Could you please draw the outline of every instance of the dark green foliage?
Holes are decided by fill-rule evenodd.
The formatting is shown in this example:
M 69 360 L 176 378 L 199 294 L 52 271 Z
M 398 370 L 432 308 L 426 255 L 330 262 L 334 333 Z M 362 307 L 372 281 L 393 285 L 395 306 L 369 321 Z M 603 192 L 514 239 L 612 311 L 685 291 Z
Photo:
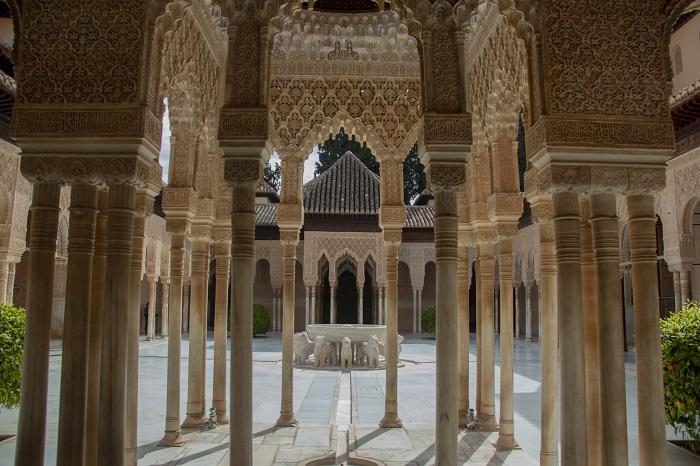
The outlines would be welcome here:
M 436 308 L 434 305 L 432 305 L 425 308 L 422 313 L 421 319 L 423 332 L 428 333 L 435 334 Z
M 23 345 L 26 314 L 24 309 L 2 304 L 0 308 L 0 407 L 11 409 L 19 405 L 22 370 Z
M 253 332 L 254 336 L 262 335 L 266 334 L 269 330 L 271 325 L 271 320 L 267 309 L 264 305 L 258 304 L 254 304 L 253 309 Z
M 672 314 L 661 322 L 661 343 L 664 374 L 665 410 L 667 422 L 678 430 L 685 430 L 693 440 L 689 446 L 694 452 L 700 452 L 700 302 L 689 302 L 681 311 Z
M 340 131 L 335 137 L 331 136 L 318 146 L 319 161 L 316 163 L 315 174 L 318 175 L 326 171 L 341 157 L 349 150 L 359 159 L 375 174 L 379 175 L 379 163 L 366 144 L 356 141 L 354 136 L 350 137 L 342 127 Z
M 417 145 L 414 145 L 403 163 L 404 193 L 404 204 L 409 205 L 426 187 L 426 176 L 424 168 L 419 159 L 418 154 Z
M 281 164 L 273 164 L 268 160 L 267 164 L 264 169 L 263 177 L 264 181 L 268 183 L 276 192 L 280 193 L 281 183 Z

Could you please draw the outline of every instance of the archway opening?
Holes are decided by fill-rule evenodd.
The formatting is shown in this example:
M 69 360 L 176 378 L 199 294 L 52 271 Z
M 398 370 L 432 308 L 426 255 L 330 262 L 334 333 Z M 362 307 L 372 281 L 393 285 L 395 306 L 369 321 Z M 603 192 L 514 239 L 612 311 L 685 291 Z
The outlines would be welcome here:
M 355 276 L 351 271 L 347 270 L 339 274 L 336 294 L 337 316 L 337 323 L 342 324 L 358 324 L 358 296 L 357 281 Z

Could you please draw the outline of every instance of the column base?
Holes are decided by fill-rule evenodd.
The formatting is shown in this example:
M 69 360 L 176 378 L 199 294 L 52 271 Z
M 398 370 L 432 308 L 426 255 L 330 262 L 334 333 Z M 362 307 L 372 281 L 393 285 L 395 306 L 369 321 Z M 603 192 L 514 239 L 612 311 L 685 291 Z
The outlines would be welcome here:
M 400 418 L 397 413 L 386 413 L 382 419 L 379 424 L 379 428 L 403 428 L 402 422 Z
M 520 449 L 519 445 L 515 439 L 513 434 L 499 434 L 496 444 L 496 449 L 500 451 L 504 451 L 511 450 Z
M 468 410 L 459 410 L 458 413 L 458 427 L 462 428 L 466 428 L 468 425 Z
M 278 419 L 276 423 L 276 427 L 295 427 L 298 423 L 293 413 L 282 413 Z
M 199 429 L 208 426 L 208 418 L 203 416 L 202 414 L 192 415 L 188 414 L 181 426 L 182 428 L 193 429 Z
M 558 452 L 541 452 L 540 457 L 540 466 L 557 466 L 559 463 Z
M 494 415 L 489 415 L 479 414 L 478 418 L 479 422 L 480 429 L 481 431 L 492 432 L 498 431 L 498 423 Z
M 165 447 L 179 447 L 183 445 L 185 441 L 181 435 L 181 431 L 166 431 L 163 438 L 161 440 L 158 445 Z

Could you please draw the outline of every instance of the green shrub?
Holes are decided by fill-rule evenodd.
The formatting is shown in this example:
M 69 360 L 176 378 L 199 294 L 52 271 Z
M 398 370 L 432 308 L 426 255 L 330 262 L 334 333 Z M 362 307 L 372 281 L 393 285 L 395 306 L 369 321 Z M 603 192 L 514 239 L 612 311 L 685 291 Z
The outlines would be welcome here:
M 24 309 L 2 304 L 0 308 L 0 407 L 11 409 L 19 405 L 22 370 L 22 362 L 25 322 L 26 314 Z
M 254 304 L 253 309 L 253 332 L 254 336 L 263 335 L 267 333 L 270 329 L 271 324 L 271 320 L 267 309 L 264 305 L 258 304 Z
M 689 446 L 693 451 L 700 452 L 700 302 L 689 302 L 681 311 L 672 314 L 661 322 L 661 337 L 665 402 L 666 421 L 678 431 L 685 430 L 693 440 Z
M 435 334 L 436 307 L 433 305 L 425 308 L 422 313 L 421 319 L 423 332 Z

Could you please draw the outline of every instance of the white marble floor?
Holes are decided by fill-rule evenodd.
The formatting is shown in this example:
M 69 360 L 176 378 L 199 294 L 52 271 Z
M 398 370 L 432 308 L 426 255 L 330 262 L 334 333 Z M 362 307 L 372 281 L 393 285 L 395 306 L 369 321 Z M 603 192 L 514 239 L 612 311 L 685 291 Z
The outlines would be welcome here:
M 432 465 L 435 409 L 435 340 L 408 338 L 401 356 L 403 363 L 399 371 L 399 413 L 406 428 L 400 431 L 386 431 L 375 428 L 383 413 L 384 371 L 353 370 L 349 383 L 341 384 L 341 372 L 331 370 L 295 369 L 295 411 L 301 427 L 291 430 L 277 430 L 271 428 L 279 413 L 281 370 L 279 362 L 281 346 L 279 335 L 273 334 L 266 338 L 256 338 L 254 344 L 254 406 L 256 465 L 290 464 L 336 451 L 337 443 L 349 446 L 349 456 L 374 456 L 388 464 Z M 223 426 L 209 432 L 188 432 L 188 445 L 182 448 L 163 449 L 156 447 L 164 428 L 167 344 L 164 340 L 142 343 L 140 357 L 139 465 L 206 465 L 227 464 L 228 426 Z M 461 459 L 471 465 L 486 464 L 525 465 L 537 463 L 531 458 L 538 458 L 540 434 L 539 348 L 537 344 L 517 340 L 515 347 L 515 417 L 516 437 L 523 450 L 508 454 L 494 451 L 491 437 L 478 433 L 465 436 L 460 443 Z M 55 465 L 60 371 L 60 342 L 54 342 L 51 350 L 46 459 L 45 465 Z M 629 354 L 626 370 L 628 394 L 628 424 L 630 465 L 638 465 L 635 381 L 633 355 Z M 669 445 L 669 466 L 700 465 L 700 459 Z M 337 442 L 335 423 L 344 424 L 335 415 L 346 402 L 351 406 L 350 423 L 341 442 Z M 0 411 L 0 434 L 16 432 L 17 411 Z M 14 440 L 0 444 L 0 466 L 13 465 Z M 186 398 L 187 344 L 185 340 L 182 355 L 182 411 L 184 415 Z M 213 343 L 209 340 L 207 357 L 207 396 L 210 403 Z M 475 359 L 473 353 L 470 368 L 471 381 L 475 380 Z M 498 368 L 496 368 L 496 390 L 498 395 Z M 471 399 L 473 405 L 474 387 L 472 382 Z

